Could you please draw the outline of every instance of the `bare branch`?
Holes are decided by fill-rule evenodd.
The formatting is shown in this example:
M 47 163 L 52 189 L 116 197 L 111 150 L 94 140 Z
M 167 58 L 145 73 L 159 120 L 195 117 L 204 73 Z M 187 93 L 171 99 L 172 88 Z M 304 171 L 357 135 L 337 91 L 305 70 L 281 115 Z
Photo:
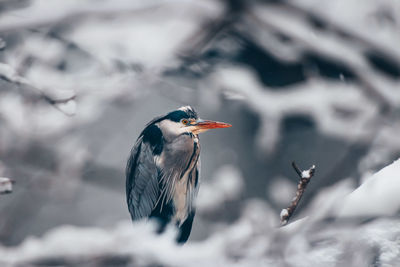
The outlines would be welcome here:
M 292 162 L 292 166 L 298 175 L 301 177 L 301 171 L 294 161 Z
M 76 99 L 76 95 L 75 94 L 71 96 L 64 98 L 56 99 L 47 94 L 41 89 L 35 86 L 27 79 L 19 75 L 10 65 L 6 64 L 0 62 L 0 79 L 3 79 L 18 86 L 25 86 L 38 94 L 39 97 L 66 115 L 69 116 L 73 115 L 60 107 L 60 105 L 67 104 L 67 103 Z
M 301 171 L 299 167 L 297 166 L 295 162 L 292 162 L 292 166 L 300 178 L 300 180 L 297 188 L 296 195 L 293 199 L 289 207 L 285 209 L 282 210 L 280 214 L 281 226 L 286 225 L 297 207 L 301 199 L 302 195 L 303 195 L 308 184 L 315 172 L 315 165 L 311 166 L 309 169 Z

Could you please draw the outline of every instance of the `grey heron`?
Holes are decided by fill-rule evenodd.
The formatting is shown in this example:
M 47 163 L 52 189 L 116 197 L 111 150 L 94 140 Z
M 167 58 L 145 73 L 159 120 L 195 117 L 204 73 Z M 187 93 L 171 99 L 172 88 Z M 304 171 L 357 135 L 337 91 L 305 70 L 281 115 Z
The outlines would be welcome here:
M 126 172 L 126 195 L 128 207 L 132 220 L 138 220 L 144 218 L 156 219 L 159 224 L 158 232 L 162 232 L 168 224 L 172 223 L 178 227 L 177 242 L 184 243 L 189 238 L 195 213 L 194 203 L 199 187 L 199 166 L 200 146 L 198 134 L 210 129 L 231 127 L 231 124 L 200 119 L 194 109 L 189 106 L 184 106 L 163 116 L 158 117 L 149 122 L 138 138 L 132 150 L 127 163 Z

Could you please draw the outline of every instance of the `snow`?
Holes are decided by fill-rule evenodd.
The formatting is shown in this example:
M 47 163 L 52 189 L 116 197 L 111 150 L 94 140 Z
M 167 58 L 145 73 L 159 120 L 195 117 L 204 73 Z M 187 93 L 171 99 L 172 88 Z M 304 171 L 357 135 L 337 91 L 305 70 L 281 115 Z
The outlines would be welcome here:
M 183 247 L 177 247 L 173 241 L 174 229 L 161 236 L 153 235 L 153 225 L 123 221 L 105 229 L 92 222 L 91 227 L 60 225 L 41 236 L 27 238 L 22 243 L 12 247 L 0 246 L 0 265 L 30 265 L 34 261 L 58 258 L 66 260 L 97 262 L 99 255 L 131 255 L 133 266 L 339 266 L 400 266 L 400 227 L 397 215 L 400 209 L 399 160 L 373 175 L 377 166 L 387 165 L 400 151 L 400 123 L 398 119 L 400 103 L 399 81 L 377 71 L 366 59 L 365 52 L 374 51 L 383 52 L 398 62 L 400 57 L 398 28 L 399 4 L 396 0 L 367 0 L 361 6 L 358 0 L 317 1 L 311 0 L 291 0 L 288 8 L 273 4 L 261 5 L 257 2 L 249 9 L 266 24 L 256 24 L 248 15 L 232 30 L 242 31 L 259 46 L 283 62 L 301 63 L 303 54 L 311 52 L 344 64 L 362 78 L 362 83 L 350 81 L 341 73 L 335 81 L 310 73 L 305 73 L 305 80 L 277 90 L 263 85 L 254 69 L 235 60 L 244 45 L 225 31 L 212 42 L 202 51 L 206 56 L 216 48 L 226 52 L 226 58 L 220 63 L 218 58 L 199 63 L 199 77 L 185 82 L 185 87 L 178 84 L 184 78 L 166 80 L 162 73 L 170 67 L 181 67 L 180 52 L 190 46 L 191 37 L 221 15 L 222 1 L 151 1 L 109 0 L 98 1 L 88 0 L 31 0 L 9 12 L 5 11 L 0 18 L 0 31 L 6 34 L 0 38 L 1 59 L 0 76 L 3 80 L 0 101 L 0 154 L 16 156 L 29 152 L 25 146 L 40 143 L 57 144 L 49 150 L 54 163 L 50 164 L 52 181 L 32 180 L 24 190 L 40 189 L 32 193 L 38 195 L 50 191 L 76 196 L 67 188 L 71 182 L 81 187 L 80 172 L 89 157 L 103 157 L 102 166 L 107 166 L 116 153 L 104 153 L 104 146 L 115 146 L 106 138 L 118 138 L 126 129 L 118 123 L 115 130 L 106 125 L 109 136 L 92 145 L 97 146 L 95 155 L 91 155 L 84 138 L 76 135 L 82 126 L 107 116 L 113 103 L 127 103 L 131 106 L 140 105 L 150 90 L 159 92 L 176 102 L 198 102 L 211 109 L 234 102 L 248 107 L 260 121 L 254 147 L 261 148 L 261 160 L 279 144 L 281 120 L 292 114 L 310 116 L 322 136 L 356 144 L 370 145 L 368 153 L 355 167 L 366 178 L 356 191 L 350 179 L 321 190 L 306 209 L 295 215 L 303 218 L 279 229 L 279 209 L 273 210 L 264 201 L 245 198 L 244 191 L 248 179 L 236 165 L 223 166 L 212 178 L 203 180 L 197 204 L 198 221 L 205 212 L 216 211 L 220 216 L 231 201 L 240 217 L 229 222 L 209 221 L 211 234 L 203 241 L 191 241 Z M 276 183 L 271 198 L 283 208 L 289 203 L 294 185 Z M 366 84 L 371 86 L 389 103 L 392 112 L 387 116 L 381 113 L 379 101 L 371 95 Z M 76 94 L 77 98 L 55 107 L 36 99 L 43 92 L 55 99 L 64 99 Z M 327 29 L 317 30 L 310 24 L 308 12 L 314 12 L 328 21 Z M 50 170 L 31 172 L 36 162 L 23 164 L 12 171 L 28 168 L 27 179 L 36 179 Z M 0 227 L 6 235 L 21 234 L 16 232 L 8 233 L 7 223 L 25 218 L 25 210 L 22 215 L 0 220 Z M 0 178 L 0 192 L 13 189 L 9 178 Z M 129 114 L 121 119 L 125 124 L 140 123 L 132 118 L 143 114 Z M 334 27 L 340 27 L 351 33 L 350 38 L 343 37 Z M 16 193 L 1 197 L 0 201 L 9 199 L 13 206 Z M 360 224 L 359 216 L 380 217 Z M 289 43 L 278 39 L 278 35 L 288 35 Z M 201 72 L 202 67 L 209 64 L 211 73 Z M 1 216 L 7 216 L 10 210 L 7 205 Z M 301 177 L 308 178 L 311 174 L 306 170 Z M 112 184 L 117 183 L 117 178 L 111 173 Z M 282 209 L 280 216 L 285 216 L 288 210 Z M 314 155 L 303 150 L 305 155 Z M 55 189 L 54 184 L 63 185 Z
M 226 165 L 220 167 L 214 176 L 212 177 L 208 183 L 202 182 L 201 187 L 197 201 L 196 206 L 201 210 L 211 210 L 222 205 L 226 201 L 237 199 L 240 195 L 243 190 L 244 182 L 241 174 L 239 170 L 235 167 L 231 165 Z
M 314 172 L 315 166 L 314 164 L 310 169 L 302 171 L 301 174 L 301 178 L 305 178 L 308 179 L 312 177 L 311 173 L 312 173 L 313 170 Z
M 341 204 L 342 207 L 338 209 L 338 216 L 342 217 L 351 216 L 391 216 L 396 215 L 400 208 L 400 158 L 394 162 L 368 178 L 366 178 L 365 182 L 353 192 L 345 198 Z
M 397 45 L 400 41 L 400 36 L 391 34 L 392 30 L 396 29 L 396 24 L 392 25 L 389 22 L 386 26 L 379 23 L 379 11 L 390 11 L 387 13 L 395 17 L 400 17 L 400 5 L 398 1 L 388 0 L 379 1 L 371 0 L 364 1 L 363 5 L 360 5 L 359 1 L 356 0 L 320 1 L 316 4 L 315 0 L 290 0 L 295 5 L 311 11 L 322 16 L 334 25 L 338 25 L 363 38 L 369 42 L 373 43 L 394 54 L 393 56 L 399 58 L 400 52 Z M 352 11 L 357 10 L 357 12 Z
M 294 194 L 295 194 L 297 187 L 298 186 L 294 183 L 297 181 L 290 181 L 288 178 L 280 176 L 275 178 L 273 182 L 268 187 L 266 192 L 273 202 L 282 207 L 289 204 L 292 199 Z
M 66 114 L 70 116 L 75 115 L 76 113 L 77 108 L 77 104 L 75 100 L 68 100 L 67 102 L 63 103 L 56 104 L 58 105 L 56 106 Z
M 111 11 L 118 11 L 125 10 L 123 11 L 135 10 L 143 8 L 153 7 L 163 2 L 164 1 L 149 1 L 145 4 L 139 1 L 120 0 L 116 1 L 104 1 L 94 4 L 92 0 L 81 1 L 77 0 L 68 1 L 58 0 L 49 2 L 41 0 L 36 0 L 25 8 L 15 11 L 13 16 L 5 16 L 0 19 L 0 30 L 7 31 L 36 26 L 40 26 L 71 18 L 77 15 L 89 15 L 92 13 L 102 13 L 106 14 Z M 62 9 L 58 8 L 62 4 Z M 46 13 L 46 17 L 42 15 Z
M 282 209 L 280 213 L 280 218 L 283 225 L 287 223 L 287 220 L 283 220 L 283 218 L 288 216 L 289 214 L 287 209 Z
M 233 223 L 224 225 L 213 235 L 203 241 L 188 243 L 184 246 L 177 246 L 174 242 L 175 231 L 171 228 L 163 235 L 154 235 L 155 225 L 146 221 L 133 224 L 129 221 L 122 221 L 110 229 L 88 228 L 64 225 L 50 231 L 40 238 L 30 237 L 17 247 L 0 247 L 0 258 L 2 263 L 11 265 L 20 264 L 28 264 L 32 262 L 56 258 L 63 260 L 73 259 L 78 262 L 86 262 L 101 255 L 130 256 L 137 266 L 150 266 L 155 263 L 167 266 L 258 266 L 262 263 L 268 266 L 282 266 L 285 262 L 295 266 L 336 266 L 341 263 L 347 266 L 365 266 L 377 261 L 383 266 L 396 266 L 400 261 L 400 223 L 395 218 L 383 218 L 358 225 L 354 224 L 327 223 L 312 215 L 307 218 L 293 222 L 282 228 L 276 228 L 277 222 L 272 210 L 262 201 L 251 200 L 246 202 L 240 218 Z M 343 203 L 347 209 L 359 210 L 364 207 L 376 208 L 370 205 L 369 201 L 380 201 L 373 192 L 375 187 L 379 192 L 385 188 L 391 194 L 399 188 L 390 189 L 399 170 L 400 159 L 370 177 L 366 182 L 348 196 Z M 343 184 L 320 193 L 320 198 L 329 204 L 321 206 L 317 199 L 311 208 L 314 213 L 323 213 L 328 216 L 331 205 L 342 200 L 343 189 L 349 185 Z M 232 177 L 239 176 L 233 167 L 227 166 L 220 170 L 219 176 L 226 175 L 226 181 L 230 181 Z M 234 182 L 228 191 L 233 193 L 221 192 L 232 197 L 238 193 L 240 183 Z M 390 206 L 398 206 L 399 202 L 392 204 L 381 202 L 382 207 L 379 211 Z M 287 215 L 287 210 L 283 209 L 280 216 Z M 209 208 L 204 204 L 197 209 Z M 222 183 L 217 178 L 215 184 Z M 354 195 L 359 196 L 355 200 Z M 354 211 L 349 214 L 355 215 Z M 364 193 L 361 197 L 360 192 Z
M 0 77 L 12 82 L 19 83 L 28 83 L 28 81 L 24 78 L 18 75 L 16 72 L 10 65 L 3 63 L 0 62 Z
M 11 193 L 12 191 L 12 183 L 11 179 L 4 177 L 0 177 L 0 194 L 7 193 Z
M 281 218 L 285 216 L 288 216 L 288 212 L 287 209 L 282 209 L 281 214 L 280 212 L 280 216 Z
M 339 84 L 322 80 L 312 79 L 294 88 L 288 88 L 283 91 L 272 91 L 267 88 L 263 87 L 257 79 L 255 73 L 250 70 L 243 67 L 235 66 L 230 67 L 222 67 L 213 73 L 214 86 L 221 91 L 229 90 L 234 91 L 244 96 L 249 107 L 257 111 L 262 117 L 262 127 L 259 131 L 258 136 L 258 144 L 263 148 L 267 149 L 272 149 L 276 143 L 279 136 L 279 125 L 280 121 L 285 115 L 297 113 L 309 115 L 315 119 L 320 130 L 328 135 L 331 135 L 351 140 L 361 140 L 369 138 L 369 133 L 364 128 L 373 120 L 379 111 L 375 105 L 356 86 L 349 84 Z M 344 120 L 335 114 L 334 110 L 337 106 L 356 112 L 357 116 Z

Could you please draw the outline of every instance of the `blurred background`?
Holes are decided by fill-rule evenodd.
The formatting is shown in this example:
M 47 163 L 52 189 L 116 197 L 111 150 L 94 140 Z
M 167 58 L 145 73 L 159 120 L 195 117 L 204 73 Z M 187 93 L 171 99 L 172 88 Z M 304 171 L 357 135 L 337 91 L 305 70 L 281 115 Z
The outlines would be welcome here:
M 205 240 L 225 225 L 237 221 L 245 204 L 256 200 L 269 208 L 278 223 L 280 210 L 288 205 L 296 190 L 298 179 L 290 164 L 294 159 L 304 170 L 313 164 L 317 166 L 316 174 L 309 186 L 295 215 L 298 219 L 318 192 L 350 177 L 354 186 L 358 185 L 366 174 L 375 172 L 400 157 L 400 5 L 397 0 L 348 0 L 324 1 L 308 0 L 266 1 L 224 0 L 182 1 L 154 0 L 149 1 L 129 0 L 1 0 L 0 7 L 0 175 L 15 180 L 13 193 L 0 196 L 0 243 L 4 246 L 17 246 L 29 236 L 40 237 L 50 230 L 65 225 L 106 229 L 130 218 L 125 201 L 125 164 L 131 148 L 146 123 L 156 116 L 164 114 L 183 105 L 192 105 L 203 118 L 232 123 L 232 128 L 204 133 L 201 137 L 202 184 L 199 197 L 199 211 L 194 224 L 190 242 Z

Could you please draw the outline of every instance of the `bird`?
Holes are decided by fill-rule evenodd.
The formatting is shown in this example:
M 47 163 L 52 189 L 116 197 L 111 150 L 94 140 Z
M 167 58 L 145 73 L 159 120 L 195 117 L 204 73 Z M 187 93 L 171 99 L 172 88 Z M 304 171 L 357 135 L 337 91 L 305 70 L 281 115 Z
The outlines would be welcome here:
M 200 149 L 199 134 L 211 129 L 232 127 L 231 124 L 220 122 L 200 119 L 192 106 L 183 106 L 162 116 L 155 118 L 148 123 L 140 134 L 131 150 L 126 167 L 126 200 L 132 221 L 144 219 L 158 221 L 157 233 L 162 233 L 170 223 L 178 228 L 176 242 L 185 243 L 189 238 L 195 214 L 195 203 L 200 183 Z

